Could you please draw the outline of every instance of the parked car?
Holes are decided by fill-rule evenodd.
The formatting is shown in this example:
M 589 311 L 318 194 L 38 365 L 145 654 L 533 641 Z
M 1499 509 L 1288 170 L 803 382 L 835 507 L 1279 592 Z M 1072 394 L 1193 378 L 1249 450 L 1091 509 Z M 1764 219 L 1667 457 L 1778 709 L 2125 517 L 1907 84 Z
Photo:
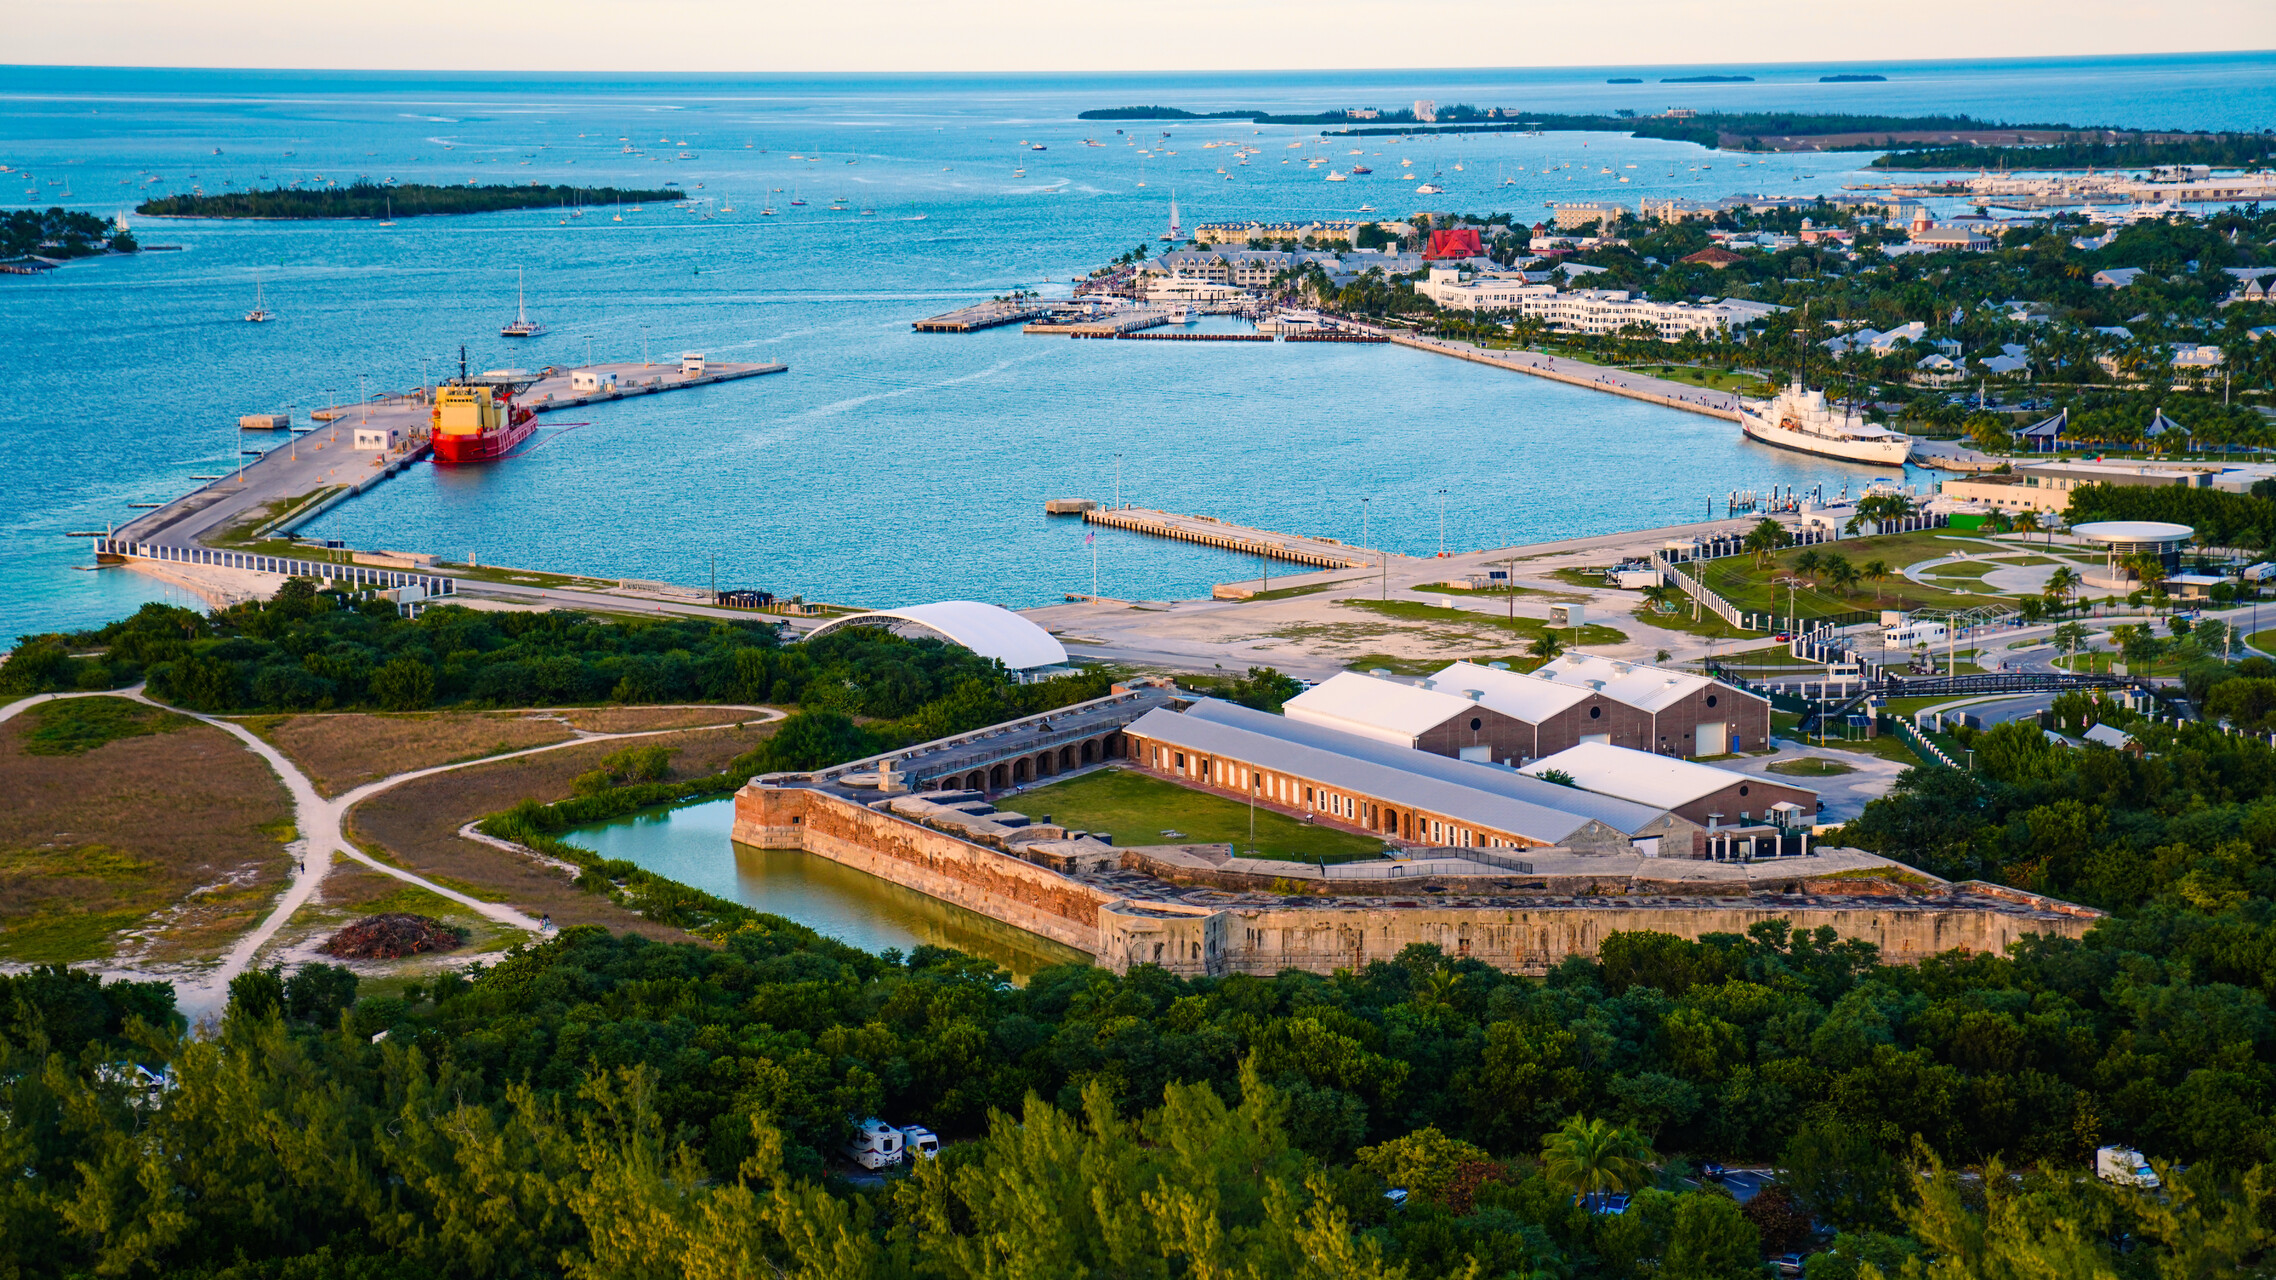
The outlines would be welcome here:
M 863 1168 L 874 1170 L 892 1167 L 903 1160 L 905 1144 L 903 1132 L 874 1117 L 859 1121 L 855 1138 L 842 1147 L 844 1154 Z

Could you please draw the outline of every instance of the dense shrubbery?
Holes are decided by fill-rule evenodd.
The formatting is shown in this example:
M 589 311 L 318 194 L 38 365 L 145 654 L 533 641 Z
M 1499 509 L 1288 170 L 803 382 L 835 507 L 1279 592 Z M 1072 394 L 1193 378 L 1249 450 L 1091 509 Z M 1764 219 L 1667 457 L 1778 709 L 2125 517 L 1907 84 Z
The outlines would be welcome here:
M 68 636 L 28 636 L 0 671 L 0 694 L 112 688 L 147 679 L 153 698 L 207 712 L 357 709 L 405 711 L 444 706 L 511 707 L 601 702 L 794 704 L 834 718 L 814 720 L 788 735 L 784 768 L 813 767 L 1106 694 L 1108 677 L 1091 673 L 1021 686 L 992 660 L 935 640 L 906 640 L 877 629 L 855 627 L 786 647 L 772 623 L 673 618 L 605 619 L 572 612 L 489 613 L 445 606 L 407 620 L 387 601 L 365 603 L 293 578 L 271 599 L 207 613 L 155 604 L 104 628 Z M 847 716 L 887 722 L 855 731 Z
M 1013 1249 L 1034 1275 L 1283 1276 L 1749 1277 L 1805 1215 L 1846 1234 L 1848 1255 L 1892 1260 L 1924 1245 L 1973 1276 L 2069 1222 L 2092 1275 L 2116 1275 L 2121 1232 L 2143 1243 L 2220 1235 L 2193 1215 L 2223 1204 L 2240 1214 L 2223 1240 L 2266 1243 L 2262 1200 L 2233 1190 L 2269 1153 L 2270 1021 L 2263 998 L 2108 938 L 1888 969 L 1868 946 L 1771 927 L 1695 943 L 1653 933 L 1612 935 L 1599 963 L 1573 959 L 1541 981 L 1419 947 L 1355 973 L 1182 981 L 1156 970 L 1048 969 L 1017 990 L 985 963 L 935 948 L 874 957 L 772 917 L 749 915 L 712 950 L 576 929 L 473 975 L 360 1002 L 334 969 L 246 974 L 217 1042 L 176 1040 L 147 990 L 43 972 L 25 978 L 72 994 L 22 991 L 0 1041 L 9 1167 L 24 1169 L 0 1216 L 21 1275 L 433 1276 L 767 1274 L 759 1254 L 799 1276 L 957 1277 L 1012 1274 L 981 1262 Z M 878 1191 L 815 1183 L 853 1115 L 929 1124 L 952 1142 L 944 1159 Z M 2198 1164 L 2174 1209 L 2077 1178 L 2096 1142 L 2119 1139 Z M 1743 1213 L 1715 1188 L 1693 1189 L 1682 1154 L 1780 1160 L 1787 1191 Z M 1993 1189 L 2012 1211 L 1985 1221 L 1980 1189 L 1914 1174 L 2003 1155 L 2053 1174 Z M 1594 1216 L 1572 1202 L 1589 1187 L 1637 1194 L 1626 1215 Z M 172 1088 L 151 1093 L 105 1063 L 169 1069 Z M 1415 1197 L 1396 1211 L 1381 1196 L 1395 1184 Z
M 0 212 L 0 259 L 34 255 L 51 259 L 84 257 L 109 251 L 134 252 L 139 248 L 133 235 L 98 215 L 54 207 L 43 212 L 28 209 Z

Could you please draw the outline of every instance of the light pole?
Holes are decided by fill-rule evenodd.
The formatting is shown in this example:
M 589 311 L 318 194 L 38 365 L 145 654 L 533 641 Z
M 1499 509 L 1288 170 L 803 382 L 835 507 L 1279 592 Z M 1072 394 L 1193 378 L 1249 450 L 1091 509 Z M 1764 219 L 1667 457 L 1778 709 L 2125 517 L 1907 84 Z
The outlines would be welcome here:
M 1120 487 L 1122 482 L 1123 454 L 1119 452 L 1115 455 L 1116 467 L 1114 489 L 1114 505 L 1117 510 L 1121 507 L 1120 496 Z
M 1439 558 L 1445 558 L 1445 510 L 1447 489 L 1443 487 L 1437 490 L 1440 508 L 1439 519 Z

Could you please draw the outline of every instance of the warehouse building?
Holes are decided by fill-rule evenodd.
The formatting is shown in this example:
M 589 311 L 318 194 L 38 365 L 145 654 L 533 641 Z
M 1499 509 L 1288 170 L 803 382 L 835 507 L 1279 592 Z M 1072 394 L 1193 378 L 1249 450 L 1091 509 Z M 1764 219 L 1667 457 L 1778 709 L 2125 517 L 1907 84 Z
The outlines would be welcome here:
M 1287 717 L 1445 756 L 1517 766 L 1585 742 L 1677 756 L 1717 755 L 1768 746 L 1770 708 L 1767 699 L 1703 675 L 1570 653 L 1528 673 L 1460 661 L 1417 683 L 1344 672 L 1287 702 Z
M 1532 763 L 1521 772 L 1537 777 L 1554 771 L 1570 778 L 1577 788 L 1672 812 L 1713 832 L 1717 828 L 1779 822 L 1783 818 L 1810 824 L 1821 807 L 1818 792 L 1788 783 L 1672 758 L 1588 742 Z
M 1413 757 L 1386 756 L 1353 734 L 1299 741 L 1296 735 L 1262 732 L 1257 724 L 1215 707 L 1200 714 L 1156 708 L 1125 729 L 1131 764 L 1188 786 L 1244 798 L 1349 829 L 1373 833 L 1403 843 L 1467 849 L 1516 849 L 1557 846 L 1585 853 L 1630 853 L 1657 848 L 1639 842 L 1620 826 L 1634 826 L 1641 834 L 1650 823 L 1634 820 L 1635 810 L 1604 810 L 1588 802 L 1556 807 L 1498 789 L 1489 789 L 1440 776 L 1440 765 L 1417 766 Z M 1688 834 L 1688 829 L 1663 823 L 1657 835 Z M 1623 815 L 1611 821 L 1579 811 L 1584 808 Z M 1690 841 L 1677 842 L 1688 856 Z

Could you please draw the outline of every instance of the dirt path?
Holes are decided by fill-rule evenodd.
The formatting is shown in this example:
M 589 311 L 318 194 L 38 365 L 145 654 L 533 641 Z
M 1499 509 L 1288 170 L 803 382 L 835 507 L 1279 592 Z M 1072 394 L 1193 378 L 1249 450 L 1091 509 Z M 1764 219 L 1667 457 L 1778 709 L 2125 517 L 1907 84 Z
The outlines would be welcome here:
M 122 690 L 37 695 L 0 707 L 1 723 L 40 703 L 64 698 L 104 696 L 124 698 L 188 716 L 237 737 L 269 764 L 292 796 L 299 839 L 292 846 L 297 866 L 291 883 L 266 917 L 232 947 L 214 971 L 193 983 L 176 980 L 177 1006 L 193 1025 L 218 1016 L 226 1002 L 227 983 L 243 971 L 291 917 L 312 899 L 332 866 L 334 853 L 471 909 L 490 920 L 535 933 L 541 924 L 511 906 L 483 901 L 367 855 L 343 837 L 343 819 L 355 805 L 393 787 L 436 774 L 591 743 L 734 727 L 755 718 L 764 723 L 782 719 L 786 713 L 765 707 L 725 706 L 718 710 L 755 713 L 740 720 L 708 725 L 614 733 L 579 730 L 567 741 L 410 771 L 367 783 L 329 800 L 320 795 L 308 777 L 282 752 L 238 723 L 157 703 L 138 685 Z

